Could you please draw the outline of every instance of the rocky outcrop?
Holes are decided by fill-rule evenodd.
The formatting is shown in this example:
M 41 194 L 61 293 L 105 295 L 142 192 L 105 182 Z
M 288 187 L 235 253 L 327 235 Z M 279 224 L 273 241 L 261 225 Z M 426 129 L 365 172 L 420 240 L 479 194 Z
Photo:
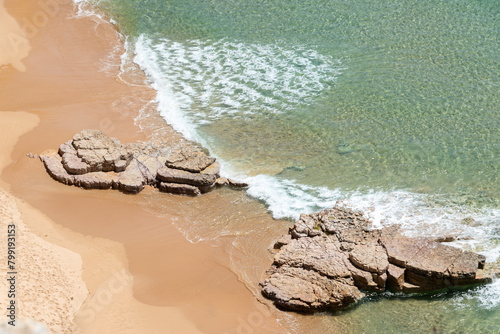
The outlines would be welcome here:
M 69 174 L 67 170 L 63 166 L 62 157 L 55 153 L 51 154 L 41 155 L 40 158 L 43 162 L 50 176 L 58 181 L 67 185 L 73 185 L 88 189 L 108 189 L 116 186 L 119 178 L 115 175 L 102 172 L 93 172 L 81 175 L 77 175 Z
M 220 177 L 220 165 L 215 158 L 208 156 L 202 151 L 187 147 L 174 149 L 168 144 L 155 144 L 141 142 L 125 145 L 97 130 L 84 130 L 74 136 L 72 140 L 60 145 L 58 152 L 43 154 L 40 158 L 52 178 L 67 185 L 72 185 L 90 189 L 117 189 L 127 193 L 137 193 L 143 190 L 146 185 L 156 187 L 163 192 L 196 196 L 211 190 L 217 186 L 239 184 Z
M 61 145 L 59 149 L 59 155 L 61 155 L 64 168 L 71 174 L 81 175 L 91 172 L 109 172 L 111 171 L 120 172 L 124 171 L 132 160 L 132 153 L 116 139 L 109 137 L 97 130 L 85 130 L 75 135 L 72 140 Z
M 485 260 L 484 256 L 442 244 L 434 238 L 410 238 L 401 234 L 397 226 L 380 229 L 372 229 L 371 222 L 363 217 L 362 213 L 338 207 L 309 215 L 302 214 L 287 235 L 278 239 L 274 246 L 278 251 L 271 267 L 266 273 L 265 279 L 260 283 L 262 294 L 283 309 L 308 312 L 320 310 L 345 308 L 364 296 L 364 291 L 380 291 L 391 290 L 407 292 L 423 292 L 476 284 L 491 281 L 494 276 L 498 274 L 498 268 L 485 268 Z

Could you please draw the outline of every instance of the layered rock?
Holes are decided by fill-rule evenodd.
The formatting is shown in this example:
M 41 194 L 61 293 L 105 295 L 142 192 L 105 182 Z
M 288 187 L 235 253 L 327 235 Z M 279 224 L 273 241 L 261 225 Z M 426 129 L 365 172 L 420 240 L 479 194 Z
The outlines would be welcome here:
M 182 184 L 186 184 L 198 187 L 205 187 L 213 185 L 217 178 L 213 175 L 208 174 L 194 173 L 183 170 L 175 169 L 167 167 L 163 167 L 157 171 L 157 178 L 159 181 L 173 183 Z
M 51 177 L 67 185 L 74 185 L 89 189 L 106 189 L 113 188 L 129 193 L 137 193 L 143 190 L 146 185 L 156 187 L 163 192 L 196 196 L 209 191 L 220 185 L 228 185 L 237 184 L 236 182 L 220 178 L 220 165 L 215 158 L 207 156 L 204 152 L 190 148 L 173 149 L 169 144 L 154 145 L 150 143 L 141 142 L 125 145 L 97 130 L 84 130 L 74 136 L 72 140 L 60 145 L 58 152 L 47 153 L 39 156 Z
M 199 173 L 204 170 L 215 162 L 216 158 L 206 156 L 203 152 L 192 152 L 180 151 L 182 152 L 175 153 L 169 156 L 166 161 L 165 165 L 173 169 L 183 170 L 189 172 L 195 173 Z
M 115 138 L 110 138 L 100 131 L 96 130 L 85 130 L 75 135 L 72 140 L 61 145 L 58 153 L 62 156 L 64 168 L 71 174 L 77 174 L 77 175 L 100 171 L 107 172 L 113 171 L 118 172 L 124 171 L 132 160 L 132 153 Z
M 331 309 L 340 309 L 348 306 L 364 296 L 363 291 L 384 291 L 388 289 L 406 292 L 424 292 L 488 282 L 498 273 L 498 268 L 485 270 L 485 260 L 484 256 L 442 244 L 435 239 L 427 238 L 410 238 L 401 234 L 397 226 L 377 230 L 372 228 L 370 221 L 364 218 L 362 213 L 343 208 L 337 207 L 309 215 L 302 214 L 287 235 L 280 237 L 273 248 L 280 249 L 275 256 L 274 261 L 260 285 L 264 296 L 274 301 L 276 305 L 284 309 L 299 311 L 311 311 Z

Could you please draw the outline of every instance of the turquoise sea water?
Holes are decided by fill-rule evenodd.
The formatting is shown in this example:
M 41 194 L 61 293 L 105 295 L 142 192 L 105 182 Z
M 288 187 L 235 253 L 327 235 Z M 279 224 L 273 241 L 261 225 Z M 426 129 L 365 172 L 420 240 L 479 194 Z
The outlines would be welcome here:
M 158 108 L 167 121 L 187 136 L 200 142 L 225 163 L 227 174 L 247 180 L 250 184 L 249 194 L 265 202 L 275 217 L 297 217 L 299 213 L 316 211 L 343 199 L 351 206 L 365 210 L 378 225 L 402 223 L 408 234 L 460 233 L 473 240 L 455 242 L 456 246 L 483 252 L 490 262 L 498 261 L 500 228 L 500 2 L 496 0 L 363 1 L 262 0 L 103 0 L 95 2 L 114 19 L 126 37 L 131 59 L 146 72 L 158 94 Z M 318 322 L 341 321 L 355 333 L 422 333 L 436 330 L 441 333 L 497 333 L 500 325 L 500 288 L 495 284 L 483 288 L 449 295 L 410 299 L 395 296 L 370 301 L 345 314 L 334 316 L 318 316 Z M 391 320 L 398 317 L 411 325 L 400 331 L 402 323 Z M 476 224 L 466 224 L 463 218 L 474 217 Z

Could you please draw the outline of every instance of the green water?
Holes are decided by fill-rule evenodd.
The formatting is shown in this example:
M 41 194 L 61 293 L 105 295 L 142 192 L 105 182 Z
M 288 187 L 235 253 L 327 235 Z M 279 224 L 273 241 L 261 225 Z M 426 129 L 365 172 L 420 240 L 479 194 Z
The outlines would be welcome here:
M 265 174 L 309 186 L 323 186 L 343 192 L 377 190 L 390 192 L 396 189 L 439 197 L 441 202 L 430 204 L 437 207 L 448 205 L 480 214 L 484 211 L 495 211 L 484 224 L 490 248 L 497 247 L 500 201 L 500 6 L 499 0 L 361 1 L 261 0 L 102 0 L 98 4 L 115 19 L 132 46 L 142 43 L 142 52 L 151 56 L 140 64 L 156 83 L 160 99 L 177 101 L 187 123 L 196 125 L 196 132 L 214 153 L 238 171 L 251 175 Z M 497 333 L 500 322 L 500 306 L 484 307 L 482 294 L 468 299 L 466 292 L 443 297 L 375 299 L 340 315 L 318 316 L 318 326 L 332 323 L 344 323 L 355 333 L 433 333 L 435 326 L 438 333 Z M 299 201 L 301 195 L 290 191 L 286 196 Z M 297 205 L 289 210 L 299 214 L 302 207 Z M 166 120 L 174 121 L 164 109 Z
M 344 69 L 335 82 L 320 91 L 313 91 L 305 102 L 286 112 L 255 113 L 249 117 L 223 117 L 198 129 L 213 142 L 222 156 L 240 168 L 255 169 L 268 165 L 269 158 L 280 162 L 276 168 L 301 165 L 301 172 L 287 175 L 308 184 L 351 189 L 361 187 L 406 188 L 448 193 L 461 192 L 469 193 L 484 202 L 499 204 L 500 122 L 499 74 L 500 62 L 500 5 L 498 1 L 244 1 L 163 1 L 113 1 L 106 4 L 126 34 L 134 36 L 145 34 L 154 38 L 166 37 L 173 41 L 226 39 L 246 43 L 271 44 L 290 49 L 301 46 L 341 61 Z M 240 109 L 242 115 L 249 105 L 242 105 Z

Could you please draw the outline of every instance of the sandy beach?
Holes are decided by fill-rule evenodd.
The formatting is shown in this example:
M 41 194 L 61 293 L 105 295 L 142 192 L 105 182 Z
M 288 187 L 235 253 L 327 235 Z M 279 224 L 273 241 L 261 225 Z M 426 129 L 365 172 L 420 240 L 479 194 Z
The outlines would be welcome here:
M 256 260 L 255 277 L 244 278 L 235 273 L 233 265 L 250 261 L 244 257 L 234 258 L 234 238 L 222 238 L 215 242 L 189 242 L 179 226 L 188 226 L 194 222 L 226 220 L 248 215 L 246 223 L 267 226 L 272 220 L 262 204 L 249 200 L 243 192 L 223 190 L 196 199 L 162 194 L 150 188 L 135 196 L 112 191 L 84 190 L 59 184 L 48 176 L 39 160 L 28 157 L 28 153 L 38 154 L 57 147 L 83 129 L 99 129 L 125 143 L 160 136 L 165 140 L 184 140 L 150 109 L 149 127 L 143 131 L 134 122 L 142 102 L 127 107 L 126 114 L 120 109 L 122 98 L 132 96 L 153 97 L 155 93 L 139 76 L 137 85 L 126 84 L 117 76 L 124 43 L 115 28 L 92 17 L 77 17 L 77 9 L 67 0 L 47 2 L 6 0 L 0 8 L 0 29 L 14 33 L 19 43 L 13 50 L 11 40 L 2 41 L 0 52 L 0 104 L 1 232 L 0 248 L 6 249 L 6 224 L 15 221 L 18 233 L 18 321 L 31 320 L 44 324 L 51 333 L 279 333 L 286 332 L 279 323 L 273 309 L 257 300 L 248 281 L 255 281 L 270 263 L 267 247 L 277 233 L 284 230 L 284 221 L 260 240 L 249 241 L 265 255 Z M 6 252 L 1 251 L 2 267 L 5 263 Z M 3 306 L 7 294 L 2 292 L 0 299 Z M 8 289 L 2 279 L 1 291 Z
M 405 3 L 369 2 L 262 1 L 0 0 L 0 306 L 0 333 L 209 333 L 233 334 L 270 333 L 497 333 L 500 320 L 500 281 L 462 289 L 469 284 L 487 280 L 481 267 L 499 266 L 499 125 L 497 20 L 494 1 L 420 2 Z M 98 130 L 130 147 L 112 143 L 89 160 L 63 145 L 65 169 L 72 173 L 105 170 L 96 186 L 121 189 L 89 190 L 56 182 L 46 171 L 41 158 L 86 129 Z M 405 238 L 373 230 L 349 213 L 303 216 L 337 204 L 364 212 L 378 230 L 400 225 Z M 69 177 L 58 162 L 46 165 L 55 178 L 88 186 L 95 173 Z M 219 180 L 215 161 L 198 152 L 197 168 L 190 170 L 179 147 L 201 150 L 223 164 Z M 141 191 L 144 181 L 163 190 L 189 191 L 197 197 L 166 194 L 148 185 Z M 280 250 L 277 240 L 289 232 L 296 239 Z M 212 180 L 204 182 L 165 174 L 175 172 Z M 434 238 L 472 254 L 436 246 Z M 245 189 L 235 186 L 225 177 L 249 183 Z M 352 292 L 336 294 L 337 282 Z M 355 221 L 361 227 L 338 232 Z M 398 260 L 391 252 L 410 256 Z M 419 242 L 408 241 L 406 237 L 424 238 Z M 440 289 L 426 295 L 427 288 Z M 367 290 L 363 300 L 357 292 Z

